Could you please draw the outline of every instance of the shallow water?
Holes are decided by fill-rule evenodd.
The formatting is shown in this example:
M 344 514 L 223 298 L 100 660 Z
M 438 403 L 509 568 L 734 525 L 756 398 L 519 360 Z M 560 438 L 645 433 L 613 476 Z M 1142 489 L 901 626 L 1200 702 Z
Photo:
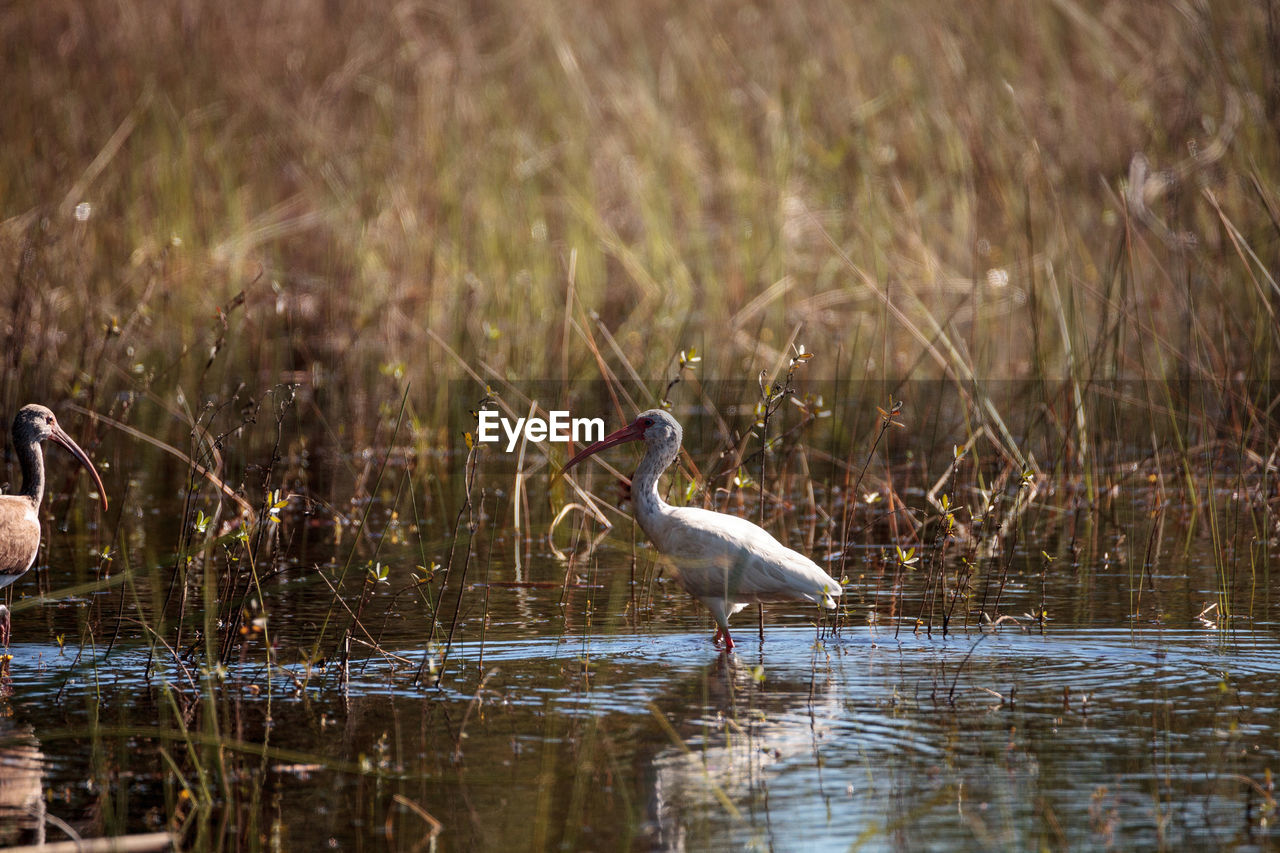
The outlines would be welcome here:
M 410 501 L 407 471 L 394 467 L 366 503 L 289 505 L 259 567 L 259 590 L 244 582 L 228 600 L 223 582 L 248 570 L 233 542 L 222 541 L 192 567 L 185 606 L 171 580 L 182 517 L 171 476 L 129 493 L 106 561 L 106 527 L 78 501 L 52 497 L 40 566 L 14 586 L 13 644 L 0 710 L 0 843 L 38 838 L 33 812 L 45 811 L 49 840 L 66 836 L 54 820 L 87 837 L 171 829 L 195 849 L 801 849 L 1268 848 L 1279 842 L 1270 773 L 1279 767 L 1280 628 L 1264 546 L 1243 532 L 1215 552 L 1203 530 L 1173 516 L 1159 528 L 1144 497 L 1090 512 L 1065 511 L 1050 498 L 1025 518 L 1013 549 L 982 561 L 970 605 L 1009 616 L 994 630 L 957 616 L 944 636 L 938 614 L 913 631 L 925 597 L 925 569 L 894 569 L 884 527 L 865 526 L 843 554 L 797 509 L 772 517 L 769 524 L 836 574 L 842 561 L 850 575 L 839 626 L 800 606 L 769 605 L 761 640 L 753 608 L 734 619 L 735 654 L 717 652 L 708 613 L 657 569 L 652 550 L 622 517 L 593 550 L 593 530 L 561 525 L 555 547 L 578 551 L 571 564 L 552 554 L 545 508 L 514 530 L 509 470 L 480 478 L 474 532 L 459 522 L 459 497 L 433 480 Z M 309 474 L 341 494 L 356 461 Z M 222 664 L 210 666 L 227 632 L 233 637 Z M 420 585 L 415 567 L 433 564 L 434 579 Z
M 793 609 L 767 624 L 763 643 L 743 616 L 735 655 L 721 655 L 710 645 L 710 622 L 672 590 L 660 590 L 652 607 L 663 615 L 633 626 L 605 612 L 603 629 L 583 624 L 584 603 L 553 588 L 490 588 L 489 626 L 458 631 L 438 688 L 413 683 L 424 658 L 430 675 L 443 651 L 389 631 L 378 654 L 356 649 L 345 679 L 335 661 L 308 667 L 280 639 L 279 668 L 251 658 L 213 677 L 162 658 L 148 670 L 149 650 L 133 639 L 110 652 L 41 642 L 34 620 L 14 620 L 28 642 L 15 643 L 4 705 L 11 748 L 28 757 L 38 747 L 48 811 L 89 833 L 159 829 L 168 813 L 186 814 L 174 766 L 191 778 L 216 761 L 224 778 L 209 793 L 207 838 L 230 847 L 280 844 L 285 849 L 415 847 L 431 838 L 427 813 L 442 826 L 433 841 L 447 849 L 594 849 L 624 846 L 659 849 L 971 849 L 1049 847 L 1267 847 L 1275 841 L 1266 775 L 1280 760 L 1275 733 L 1280 643 L 1266 630 L 1059 628 L 926 635 L 861 626 L 820 633 Z

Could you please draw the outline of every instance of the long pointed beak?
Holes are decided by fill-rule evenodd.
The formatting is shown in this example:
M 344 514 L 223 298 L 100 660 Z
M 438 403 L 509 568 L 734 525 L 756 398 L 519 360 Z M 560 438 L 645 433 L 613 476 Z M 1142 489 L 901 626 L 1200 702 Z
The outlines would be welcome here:
M 71 453 L 90 473 L 96 483 L 103 510 L 107 509 L 108 504 L 104 486 L 100 477 L 89 457 L 59 426 L 55 425 L 49 437 Z
M 564 467 L 557 473 L 556 480 L 563 476 L 568 470 L 586 458 L 600 451 L 626 442 L 642 440 L 644 427 L 638 421 L 608 435 L 599 441 L 587 446 L 566 463 Z

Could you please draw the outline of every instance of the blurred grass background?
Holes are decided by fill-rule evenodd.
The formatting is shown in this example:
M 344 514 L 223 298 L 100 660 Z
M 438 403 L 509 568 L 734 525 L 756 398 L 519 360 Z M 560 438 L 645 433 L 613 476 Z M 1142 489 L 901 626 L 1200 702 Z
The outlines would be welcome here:
M 0 266 L 5 342 L 4 408 L 73 396 L 103 412 L 145 394 L 169 407 L 296 382 L 333 434 L 357 447 L 396 409 L 406 381 L 420 430 L 439 421 L 461 361 L 510 380 L 600 378 L 601 370 L 583 335 L 609 330 L 618 348 L 599 347 L 613 369 L 628 365 L 659 390 L 681 348 L 697 347 L 707 378 L 747 378 L 775 365 L 792 337 L 820 356 L 805 369 L 811 378 L 1148 379 L 1268 380 L 1277 349 L 1280 145 L 1280 9 L 1274 2 L 814 3 L 345 2 L 329 0 L 243 4 L 20 0 L 1 10 L 6 116 L 0 135 Z

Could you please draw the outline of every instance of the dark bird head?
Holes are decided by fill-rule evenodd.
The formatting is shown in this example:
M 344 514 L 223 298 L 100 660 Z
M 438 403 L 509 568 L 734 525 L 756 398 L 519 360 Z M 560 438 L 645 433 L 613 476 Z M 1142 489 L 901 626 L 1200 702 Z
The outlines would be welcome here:
M 105 510 L 108 505 L 104 487 L 99 475 L 87 454 L 62 430 L 53 412 L 43 405 L 30 404 L 23 407 L 15 418 L 12 429 L 14 444 L 18 448 L 30 447 L 46 440 L 50 440 L 66 449 L 89 471 L 97 486 L 100 499 Z

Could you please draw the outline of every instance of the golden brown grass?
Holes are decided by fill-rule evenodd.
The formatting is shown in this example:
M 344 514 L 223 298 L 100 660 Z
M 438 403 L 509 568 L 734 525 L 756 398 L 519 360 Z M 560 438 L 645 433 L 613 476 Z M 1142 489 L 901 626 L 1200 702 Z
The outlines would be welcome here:
M 662 380 L 680 348 L 699 347 L 706 377 L 744 377 L 770 366 L 798 326 L 816 377 L 1074 378 L 1269 378 L 1276 338 L 1280 102 L 1273 4 L 936 3 L 571 3 L 558 0 L 483 4 L 305 2 L 242 6 L 44 1 L 12 3 L 0 16 L 7 70 L 0 80 L 7 115 L 0 145 L 0 276 L 8 291 L 6 405 L 80 389 L 223 394 L 292 379 L 315 388 L 317 404 L 352 442 L 369 439 L 371 416 L 409 380 L 420 425 L 443 412 L 444 376 L 461 376 L 432 333 L 471 363 L 515 379 L 598 377 L 599 369 L 575 326 L 595 311 L 641 377 Z

